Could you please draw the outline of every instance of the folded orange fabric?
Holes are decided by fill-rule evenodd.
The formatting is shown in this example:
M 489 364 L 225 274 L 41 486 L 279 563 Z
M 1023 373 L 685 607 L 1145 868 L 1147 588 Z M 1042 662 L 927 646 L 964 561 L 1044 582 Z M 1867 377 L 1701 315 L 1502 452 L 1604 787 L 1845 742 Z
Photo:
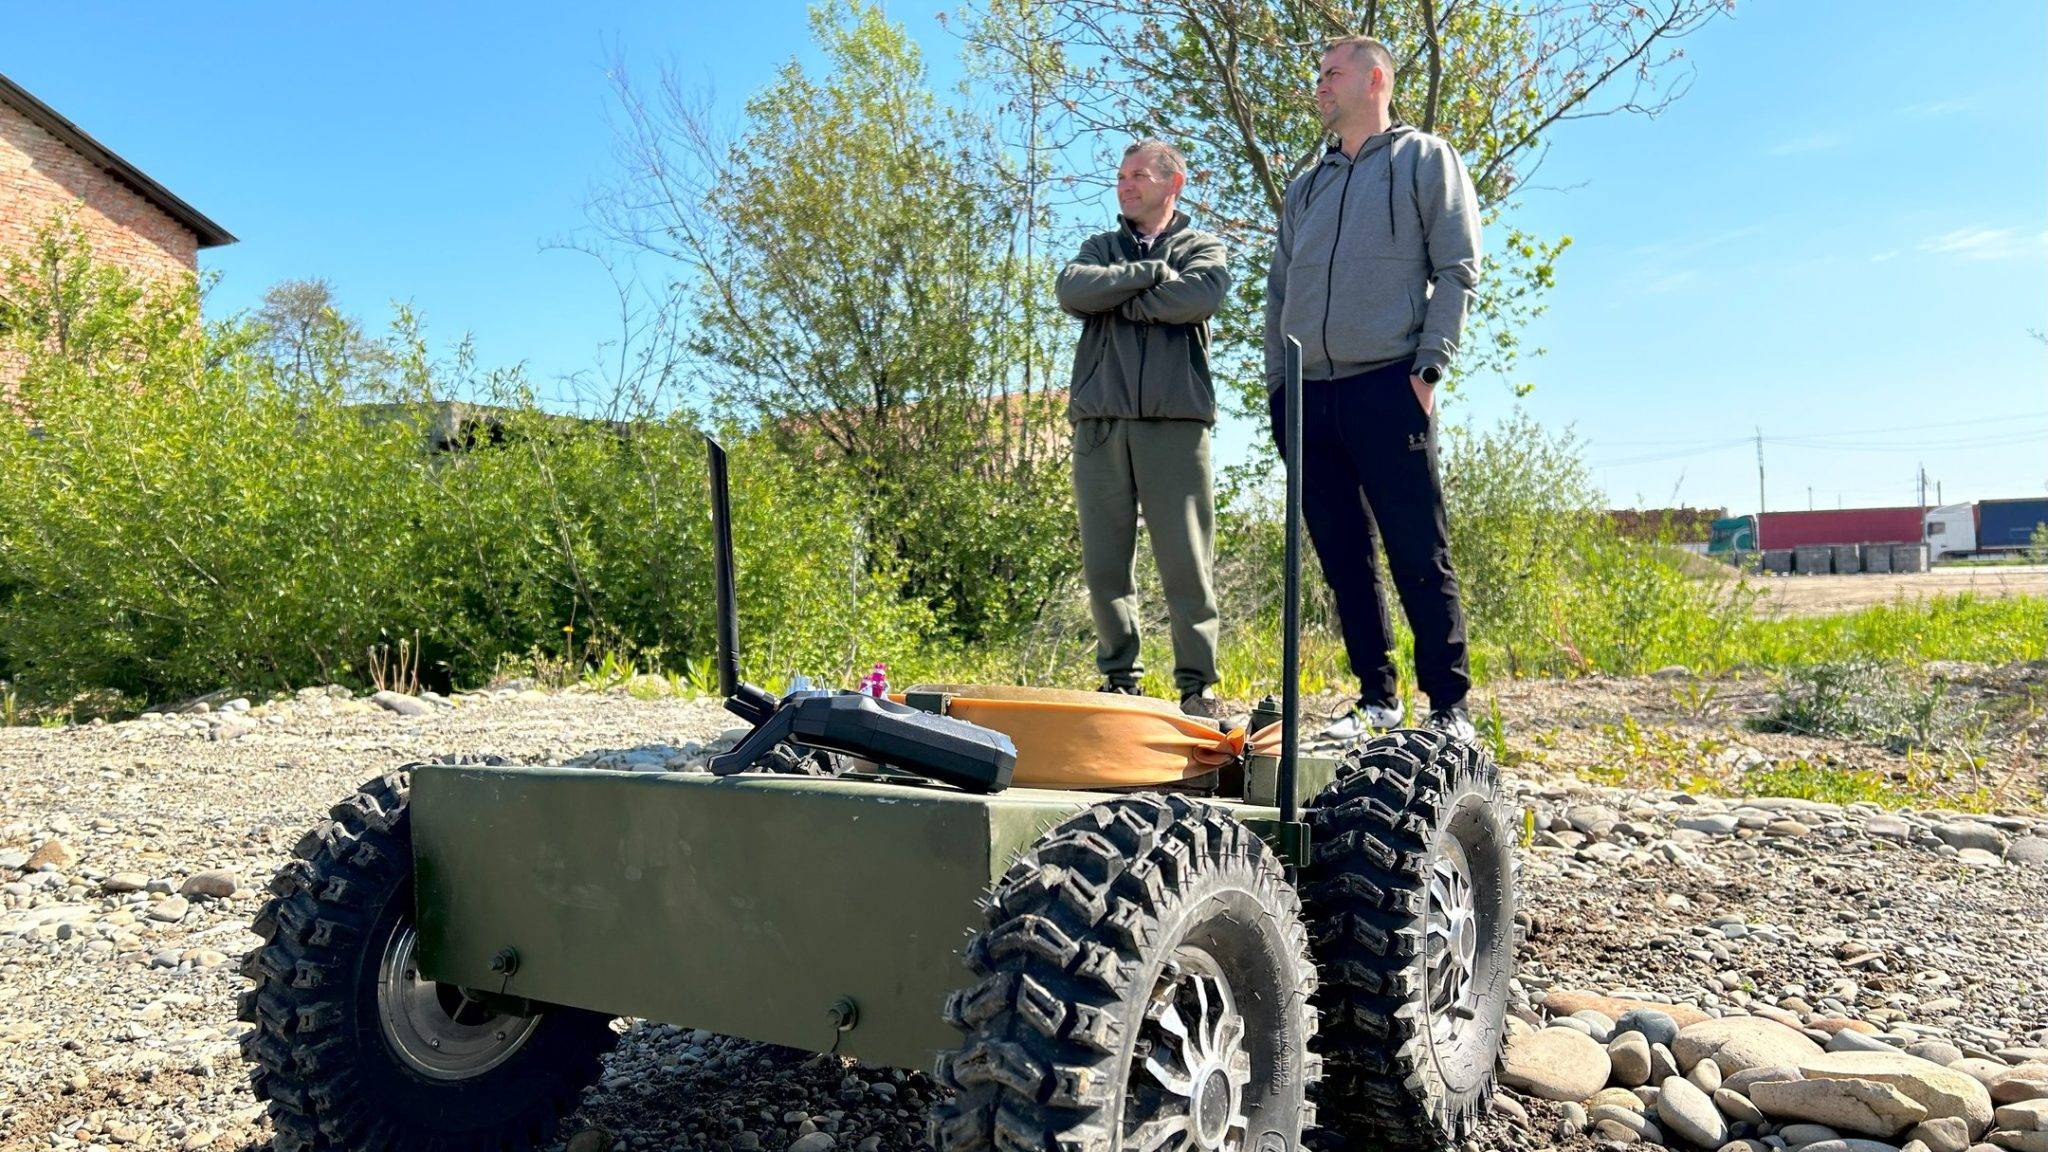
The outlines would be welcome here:
M 914 687 L 912 691 L 950 694 L 949 715 L 1004 733 L 1015 743 L 1018 758 L 1012 782 L 1019 787 L 1079 789 L 1142 787 L 1169 784 L 1200 775 L 1250 752 L 1266 753 L 1279 745 L 1280 725 L 1273 724 L 1253 735 L 1240 728 L 1222 733 L 1211 723 L 1181 714 L 1165 702 L 1138 697 L 1007 686 L 939 685 Z

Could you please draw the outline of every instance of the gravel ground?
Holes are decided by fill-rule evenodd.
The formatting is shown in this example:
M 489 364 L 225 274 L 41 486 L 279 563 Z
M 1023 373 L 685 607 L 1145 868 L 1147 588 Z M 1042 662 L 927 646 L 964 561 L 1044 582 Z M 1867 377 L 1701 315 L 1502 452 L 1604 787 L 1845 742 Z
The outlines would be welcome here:
M 65 730 L 0 729 L 0 1149 L 254 1147 L 268 1132 L 236 1052 L 234 959 L 257 942 L 245 929 L 265 882 L 315 815 L 369 777 L 408 761 L 461 751 L 552 763 L 600 752 L 610 764 L 658 765 L 687 759 L 731 719 L 712 703 L 505 690 L 431 704 L 414 717 L 313 689 L 293 701 Z M 1533 1023 L 1564 1002 L 1558 991 L 1618 992 L 1730 1014 L 1765 1009 L 1806 1027 L 1849 1016 L 1900 1041 L 1942 1039 L 1986 1057 L 2048 1042 L 2048 818 L 2017 813 L 1977 818 L 1765 801 L 1717 801 L 1660 790 L 1592 787 L 1573 775 L 1553 736 L 1547 761 L 1530 756 L 1511 776 L 1537 828 L 1521 873 L 1529 922 L 1520 993 Z M 933 1086 L 924 1074 L 870 1068 L 664 1025 L 634 1024 L 565 1133 L 573 1152 L 616 1146 L 652 1149 L 907 1149 L 918 1145 Z M 1565 1106 L 1512 1095 L 1479 1142 L 1544 1147 L 1588 1142 L 1576 1123 L 1556 1130 Z M 1561 687 L 1538 699 L 1501 698 L 1511 730 L 1559 723 Z M 1586 686 L 1590 711 L 1660 689 L 1643 680 Z

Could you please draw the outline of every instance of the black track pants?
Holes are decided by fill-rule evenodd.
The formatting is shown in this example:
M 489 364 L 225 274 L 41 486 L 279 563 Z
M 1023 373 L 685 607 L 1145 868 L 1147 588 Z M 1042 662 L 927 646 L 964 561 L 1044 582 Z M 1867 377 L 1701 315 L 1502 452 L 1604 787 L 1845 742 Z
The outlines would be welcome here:
M 1397 690 L 1389 617 L 1373 545 L 1376 536 L 1383 539 L 1395 588 L 1413 633 L 1418 684 L 1436 709 L 1462 704 L 1470 685 L 1465 624 L 1457 578 L 1452 568 L 1439 472 L 1435 420 L 1422 410 L 1409 381 L 1409 364 L 1402 362 L 1353 377 L 1327 381 L 1303 381 L 1302 517 L 1333 592 L 1348 656 L 1366 702 L 1391 703 Z M 1268 396 L 1273 432 L 1284 453 L 1284 394 L 1278 390 Z

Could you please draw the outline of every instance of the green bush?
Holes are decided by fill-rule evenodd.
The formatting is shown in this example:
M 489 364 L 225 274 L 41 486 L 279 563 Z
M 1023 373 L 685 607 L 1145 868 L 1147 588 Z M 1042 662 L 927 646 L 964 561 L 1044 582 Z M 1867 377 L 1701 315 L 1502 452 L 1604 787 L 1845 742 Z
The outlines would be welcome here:
M 255 321 L 201 324 L 193 285 L 147 291 L 92 266 L 82 243 L 55 232 L 6 271 L 18 315 L 7 339 L 27 365 L 17 396 L 26 419 L 0 419 L 0 661 L 23 696 L 50 705 L 96 689 L 147 702 L 230 685 L 254 689 L 338 679 L 362 682 L 370 649 L 416 634 L 430 680 L 474 683 L 510 654 L 561 653 L 576 661 L 615 648 L 673 668 L 704 659 L 712 644 L 709 543 L 701 435 L 680 418 L 613 424 L 541 412 L 510 376 L 492 381 L 491 434 L 465 452 L 430 453 L 426 431 L 443 412 L 443 390 L 469 367 L 437 368 L 418 353 L 417 333 L 401 326 L 381 378 L 313 377 L 268 354 Z M 929 608 L 904 595 L 895 559 L 865 555 L 850 534 L 858 497 L 831 474 L 741 441 L 733 450 L 735 522 L 747 671 L 767 679 L 794 669 L 845 677 L 869 661 L 916 649 L 935 628 Z M 79 285 L 61 295 L 33 295 L 36 283 Z M 85 343 L 52 341 L 58 330 L 87 335 Z M 387 397 L 373 408 L 350 399 L 366 392 Z

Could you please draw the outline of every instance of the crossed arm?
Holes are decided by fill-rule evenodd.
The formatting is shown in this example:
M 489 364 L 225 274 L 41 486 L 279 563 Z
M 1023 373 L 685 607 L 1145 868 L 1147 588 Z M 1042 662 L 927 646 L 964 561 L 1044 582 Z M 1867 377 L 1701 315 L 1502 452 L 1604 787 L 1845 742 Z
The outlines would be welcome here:
M 1084 243 L 1077 257 L 1062 270 L 1056 281 L 1056 294 L 1062 310 L 1081 318 L 1115 312 L 1132 321 L 1160 323 L 1193 323 L 1208 319 L 1219 307 L 1230 281 L 1222 242 L 1211 237 L 1200 244 L 1180 271 L 1161 260 L 1124 261 L 1115 259 L 1102 237 L 1093 237 Z

